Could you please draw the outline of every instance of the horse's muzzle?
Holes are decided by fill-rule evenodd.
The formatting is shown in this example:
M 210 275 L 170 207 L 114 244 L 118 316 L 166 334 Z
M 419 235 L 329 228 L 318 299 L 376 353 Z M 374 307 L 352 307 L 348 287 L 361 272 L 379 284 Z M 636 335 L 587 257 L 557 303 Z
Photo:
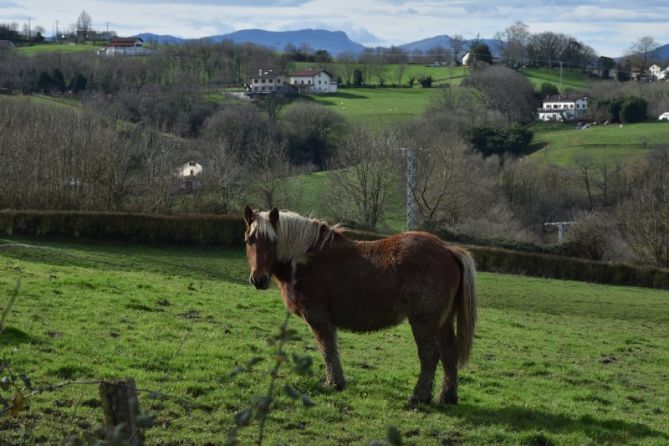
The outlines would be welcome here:
M 270 280 L 269 276 L 264 275 L 258 278 L 257 279 L 252 276 L 254 275 L 250 275 L 249 280 L 249 281 L 256 289 L 261 290 L 266 290 L 269 286 Z

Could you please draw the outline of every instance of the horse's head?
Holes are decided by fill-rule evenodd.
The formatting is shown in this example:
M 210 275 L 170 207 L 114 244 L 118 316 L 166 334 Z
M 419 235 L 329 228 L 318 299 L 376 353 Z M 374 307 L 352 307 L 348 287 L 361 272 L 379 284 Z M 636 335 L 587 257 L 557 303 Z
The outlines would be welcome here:
M 277 261 L 277 247 L 276 232 L 279 219 L 279 210 L 275 207 L 268 213 L 264 212 L 260 213 L 246 206 L 244 217 L 246 223 L 245 238 L 247 259 L 251 270 L 249 282 L 257 288 L 263 290 L 268 288 L 270 283 L 271 269 L 272 265 Z

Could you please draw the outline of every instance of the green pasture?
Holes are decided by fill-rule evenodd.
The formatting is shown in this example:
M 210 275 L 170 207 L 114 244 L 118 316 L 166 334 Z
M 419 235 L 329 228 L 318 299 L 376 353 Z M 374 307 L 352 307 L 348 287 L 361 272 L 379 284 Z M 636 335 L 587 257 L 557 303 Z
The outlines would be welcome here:
M 293 316 L 288 326 L 296 332 L 285 348 L 288 353 L 307 354 L 314 358 L 314 376 L 300 376 L 282 367 L 277 382 L 279 390 L 267 424 L 266 444 L 333 445 L 363 445 L 385 437 L 387 426 L 396 425 L 407 443 L 419 445 L 492 444 L 552 445 L 596 444 L 661 445 L 669 443 L 669 295 L 664 291 L 479 273 L 480 318 L 471 362 L 460 374 L 460 405 L 448 407 L 431 404 L 412 409 L 404 406 L 417 377 L 418 361 L 408 324 L 371 334 L 341 333 L 340 340 L 343 364 L 349 386 L 341 393 L 321 386 L 323 369 L 310 332 L 302 321 Z M 0 337 L 0 353 L 14 374 L 25 373 L 36 387 L 73 382 L 53 390 L 27 395 L 24 408 L 16 417 L 0 416 L 0 444 L 60 444 L 65 435 L 98 436 L 102 415 L 95 380 L 135 377 L 141 406 L 154 416 L 154 427 L 146 432 L 146 445 L 189 445 L 222 444 L 233 424 L 233 416 L 267 390 L 274 346 L 270 345 L 285 314 L 276 288 L 260 293 L 246 284 L 247 268 L 242 248 L 177 248 L 52 242 L 7 238 L 0 241 L 0 306 L 3 310 L 19 278 L 21 283 L 18 299 L 7 315 L 5 328 Z M 315 406 L 308 408 L 288 398 L 281 389 L 287 383 L 308 394 Z M 257 433 L 257 421 L 241 431 L 240 444 L 252 444 Z M 249 370 L 231 374 L 254 358 L 265 358 Z M 10 391 L 0 390 L 3 397 L 11 397 Z
M 45 53 L 72 53 L 93 52 L 103 47 L 99 45 L 87 44 L 59 43 L 44 43 L 46 44 L 41 44 L 29 46 L 24 46 L 17 49 L 18 53 L 23 55 L 30 56 Z
M 378 123 L 397 122 L 422 115 L 428 107 L 430 100 L 437 92 L 437 88 L 355 88 L 339 89 L 336 93 L 324 95 L 316 95 L 310 96 L 315 102 L 324 105 L 341 114 L 351 123 L 367 122 Z
M 533 141 L 540 150 L 532 154 L 531 157 L 560 165 L 570 165 L 576 156 L 583 153 L 589 153 L 595 161 L 610 161 L 623 160 L 642 156 L 659 145 L 666 145 L 669 141 L 669 123 L 663 122 L 650 122 L 648 123 L 625 124 L 621 128 L 619 124 L 593 126 L 583 130 L 576 129 L 573 125 L 548 123 L 536 124 L 532 128 L 535 133 Z
M 552 83 L 562 91 L 569 89 L 579 91 L 586 91 L 589 87 L 592 80 L 588 75 L 579 71 L 564 69 L 562 83 L 560 88 L 560 72 L 559 68 L 555 69 L 541 68 L 527 68 L 520 71 L 523 74 L 531 81 L 536 90 L 539 90 L 542 83 Z
M 446 83 L 459 85 L 461 81 L 469 75 L 469 67 L 435 67 L 418 64 L 384 64 L 382 72 L 382 76 L 384 79 L 384 85 L 402 85 L 406 86 L 411 78 L 415 78 L 417 85 L 419 78 L 424 77 L 431 76 L 435 84 L 439 84 Z M 293 70 L 316 69 L 323 68 L 329 72 L 334 76 L 340 76 L 345 82 L 345 68 L 343 63 L 328 63 L 322 64 L 307 62 L 298 62 L 290 64 L 289 69 Z M 377 87 L 380 83 L 379 77 L 373 73 L 374 69 L 369 69 L 370 74 L 367 83 Z M 364 64 L 353 64 L 354 68 L 365 72 Z

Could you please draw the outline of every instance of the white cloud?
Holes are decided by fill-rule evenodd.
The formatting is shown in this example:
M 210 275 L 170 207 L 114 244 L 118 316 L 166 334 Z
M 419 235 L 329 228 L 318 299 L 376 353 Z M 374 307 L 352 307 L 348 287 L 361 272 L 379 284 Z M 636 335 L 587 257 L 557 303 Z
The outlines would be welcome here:
M 107 22 L 118 24 L 114 29 L 123 34 L 150 32 L 186 37 L 199 37 L 250 28 L 260 28 L 274 31 L 291 29 L 316 28 L 345 31 L 351 39 L 367 45 L 396 45 L 444 34 L 460 34 L 473 39 L 477 34 L 486 39 L 518 20 L 525 21 L 533 32 L 552 31 L 569 33 L 591 45 L 603 55 L 620 55 L 641 35 L 652 35 L 658 42 L 669 43 L 669 3 L 665 0 L 559 0 L 416 0 L 196 0 L 189 2 L 178 0 L 65 0 L 55 3 L 51 0 L 24 0 L 20 1 L 0 0 L 0 22 L 32 19 L 33 23 L 51 30 L 58 19 L 61 27 L 74 23 L 81 10 L 86 9 L 92 17 L 95 27 L 104 28 Z

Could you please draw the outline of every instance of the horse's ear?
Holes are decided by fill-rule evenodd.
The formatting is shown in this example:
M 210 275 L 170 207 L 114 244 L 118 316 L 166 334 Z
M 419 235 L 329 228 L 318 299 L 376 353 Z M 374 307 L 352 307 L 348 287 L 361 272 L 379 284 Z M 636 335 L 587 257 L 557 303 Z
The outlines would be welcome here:
M 269 215 L 269 219 L 272 226 L 275 230 L 277 229 L 279 220 L 279 211 L 277 207 L 273 207 L 270 212 Z
M 251 225 L 255 218 L 255 214 L 253 210 L 251 209 L 249 205 L 247 205 L 244 212 L 244 219 L 247 225 Z

